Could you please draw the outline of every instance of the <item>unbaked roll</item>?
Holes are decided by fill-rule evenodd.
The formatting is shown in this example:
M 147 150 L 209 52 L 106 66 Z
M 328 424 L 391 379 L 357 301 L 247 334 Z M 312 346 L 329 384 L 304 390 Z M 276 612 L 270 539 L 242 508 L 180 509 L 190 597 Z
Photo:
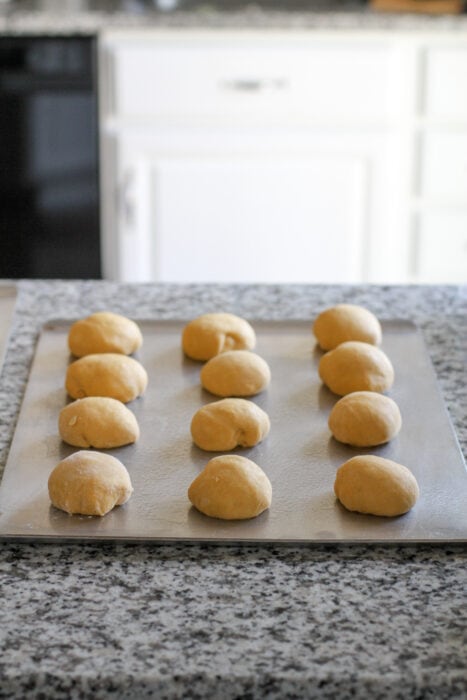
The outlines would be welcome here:
M 348 341 L 339 345 L 334 349 L 323 355 L 319 363 L 319 375 L 321 379 L 331 391 L 338 395 L 344 395 L 358 391 L 371 391 L 383 393 L 391 388 L 394 380 L 394 370 L 391 362 L 385 353 L 379 348 L 367 343 L 356 341 Z
M 268 415 L 258 406 L 254 402 L 240 398 L 227 398 L 219 401 L 215 401 L 200 408 L 193 416 L 190 427 L 193 440 L 198 447 L 207 451 L 224 451 L 234 449 L 238 446 L 247 447 L 253 447 L 266 437 L 270 429 L 270 421 Z
M 313 325 L 313 331 L 318 343 L 323 350 L 329 350 L 333 349 L 343 342 L 355 340 L 376 345 L 381 344 L 382 334 L 381 325 L 375 315 L 362 306 L 349 304 L 339 304 L 325 310 L 318 315 Z
M 360 447 L 368 447 L 383 444 L 394 438 L 400 430 L 402 422 L 400 411 L 395 401 L 388 396 L 375 392 L 360 391 L 348 394 L 336 402 L 329 415 L 328 424 L 335 439 L 343 443 Z
M 404 514 L 414 506 L 419 496 L 419 489 L 417 481 L 411 471 L 406 467 L 391 460 L 373 455 L 365 455 L 351 458 L 340 467 L 337 472 L 334 485 L 334 493 L 344 507 L 351 511 L 381 516 L 393 517 Z
M 142 345 L 143 339 L 140 329 L 135 322 L 119 314 L 104 311 L 95 313 L 74 323 L 69 330 L 68 341 L 70 352 L 77 357 L 98 353 L 118 353 L 128 355 L 132 354 Z
M 229 520 L 234 520 L 254 518 L 271 506 L 272 496 L 272 486 L 264 471 L 255 463 L 247 458 L 236 455 L 225 455 L 211 459 L 189 487 L 188 494 L 189 499 L 196 509 L 204 514 L 211 517 Z
M 215 395 L 223 397 L 246 397 L 255 395 L 266 389 L 270 382 L 271 376 L 270 368 L 264 359 L 252 352 L 244 350 L 237 350 L 222 353 L 209 360 L 203 367 L 200 374 L 201 384 L 208 391 Z
M 138 423 L 135 416 L 121 401 L 108 397 L 88 397 L 76 400 L 62 408 L 59 415 L 59 434 L 66 443 L 77 447 L 86 448 L 111 449 L 136 442 L 140 434 Z
M 116 506 L 121 505 L 128 501 L 132 493 L 133 489 L 129 475 L 124 465 L 116 458 L 110 455 L 93 451 L 81 450 L 60 461 L 49 476 L 48 483 L 49 496 L 54 506 L 70 514 L 92 515 L 103 516 Z
M 192 320 L 184 327 L 182 335 L 182 346 L 185 354 L 192 359 L 206 361 L 219 354 L 227 351 L 244 349 L 251 350 L 255 347 L 256 341 L 255 331 L 245 319 L 229 313 L 206 313 Z
M 71 363 L 67 369 L 65 384 L 68 393 L 73 399 L 83 398 L 87 396 L 101 396 L 114 398 L 125 403 L 130 402 L 145 392 L 149 380 L 145 369 L 138 361 L 125 355 L 113 353 L 103 353 L 99 354 L 87 355 Z

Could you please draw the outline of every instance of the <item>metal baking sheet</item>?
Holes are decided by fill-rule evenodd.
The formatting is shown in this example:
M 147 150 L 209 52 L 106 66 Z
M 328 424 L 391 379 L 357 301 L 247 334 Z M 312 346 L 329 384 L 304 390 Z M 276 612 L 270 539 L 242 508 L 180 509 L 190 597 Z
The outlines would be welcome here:
M 365 450 L 345 446 L 332 439 L 327 426 L 328 413 L 338 398 L 320 383 L 317 367 L 321 353 L 315 346 L 309 322 L 252 322 L 258 335 L 257 352 L 268 361 L 273 375 L 269 389 L 253 399 L 270 415 L 272 428 L 267 440 L 254 448 L 235 450 L 258 463 L 268 475 L 273 485 L 273 506 L 257 518 L 245 521 L 222 521 L 204 516 L 191 507 L 187 497 L 187 487 L 214 454 L 205 452 L 192 445 L 189 429 L 191 417 L 201 405 L 217 399 L 199 386 L 200 364 L 183 357 L 180 342 L 183 322 L 140 322 L 145 341 L 137 356 L 149 373 L 149 386 L 144 396 L 129 404 L 141 426 L 141 437 L 137 444 L 109 451 L 127 466 L 135 491 L 129 502 L 103 517 L 69 516 L 50 505 L 47 489 L 48 476 L 58 461 L 76 450 L 60 441 L 57 429 L 58 412 L 69 401 L 63 385 L 69 357 L 67 349 L 68 322 L 49 323 L 41 333 L 0 490 L 0 537 L 33 540 L 80 540 L 224 542 L 411 542 L 466 541 L 467 537 L 467 474 L 464 461 L 442 400 L 422 336 L 413 324 L 402 321 L 383 322 L 383 348 L 394 364 L 396 379 L 390 394 L 398 403 L 404 420 L 400 435 L 387 445 Z M 381 455 L 410 467 L 420 484 L 421 497 L 410 513 L 396 518 L 381 518 L 348 512 L 334 499 L 333 486 L 335 471 L 348 458 L 366 452 Z

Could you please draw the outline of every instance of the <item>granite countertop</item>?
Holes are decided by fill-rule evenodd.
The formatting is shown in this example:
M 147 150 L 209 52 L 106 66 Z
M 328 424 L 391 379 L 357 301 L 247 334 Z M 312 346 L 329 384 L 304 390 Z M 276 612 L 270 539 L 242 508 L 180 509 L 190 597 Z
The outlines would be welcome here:
M 176 10 L 166 11 L 157 9 L 157 2 L 138 0 L 18 0 L 4 5 L 0 1 L 0 34 L 10 35 L 25 34 L 81 34 L 92 35 L 108 29 L 134 29 L 145 30 L 169 28 L 180 29 L 228 29 L 251 30 L 257 29 L 296 30 L 306 29 L 363 30 L 458 32 L 467 30 L 467 15 L 430 15 L 375 12 L 362 0 L 260 0 L 256 2 L 238 2 L 230 0 L 209 0 L 192 3 L 181 0 L 176 4 Z M 164 0 L 159 0 L 160 6 L 164 6 Z
M 464 545 L 316 545 L 312 546 L 59 544 L 2 543 L 0 554 L 2 605 L 0 660 L 0 697 L 7 698 L 264 698 L 429 698 L 459 700 L 467 695 L 465 590 L 467 581 L 467 553 Z M 406 317 L 421 327 L 462 449 L 467 455 L 467 287 L 125 285 L 109 282 L 22 282 L 19 287 L 11 335 L 0 380 L 0 465 L 6 461 L 41 323 L 54 317 L 76 318 L 104 306 L 136 318 L 189 318 L 207 310 L 228 310 L 251 318 L 312 319 L 323 307 L 344 300 L 365 305 L 382 318 Z

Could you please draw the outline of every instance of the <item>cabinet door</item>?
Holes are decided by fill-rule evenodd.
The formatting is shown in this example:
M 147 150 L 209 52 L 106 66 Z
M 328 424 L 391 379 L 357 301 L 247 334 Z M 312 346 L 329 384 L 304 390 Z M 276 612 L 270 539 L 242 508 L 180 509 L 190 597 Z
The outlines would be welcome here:
M 465 87 L 467 80 L 467 49 L 464 36 L 460 41 L 455 35 L 449 43 L 444 42 L 439 45 L 429 46 L 426 50 L 426 61 L 424 73 L 424 110 L 428 117 L 434 119 L 456 121 L 461 124 L 467 117 L 467 91 Z
M 223 155 L 200 158 L 161 158 L 152 165 L 153 194 L 158 205 L 154 210 L 152 237 L 155 245 L 153 263 L 154 277 L 166 281 L 221 281 L 248 282 L 351 281 L 360 277 L 365 173 L 363 163 L 357 159 L 341 157 L 333 159 L 283 156 L 272 163 L 259 154 L 237 154 L 234 158 Z
M 467 214 L 460 209 L 452 211 L 448 209 L 439 211 L 433 210 L 420 215 L 418 232 L 416 243 L 417 278 L 419 282 L 430 283 L 460 283 L 465 284 L 467 280 Z
M 458 129 L 449 131 L 445 129 L 443 130 L 427 129 L 422 142 L 422 151 L 423 155 L 421 179 L 421 196 L 434 201 L 442 201 L 465 206 L 467 202 L 467 131 Z
M 114 257 L 105 275 L 127 281 L 278 282 L 350 282 L 366 280 L 370 249 L 369 234 L 378 235 L 375 213 L 381 214 L 384 225 L 391 226 L 381 201 L 376 201 L 384 188 L 376 155 L 381 153 L 381 138 L 340 136 L 325 134 L 226 132 L 160 132 L 157 136 L 143 131 L 127 131 L 118 138 L 117 167 L 108 173 L 118 173 L 115 185 L 120 195 L 116 240 L 108 244 Z M 388 239 L 381 230 L 381 240 Z

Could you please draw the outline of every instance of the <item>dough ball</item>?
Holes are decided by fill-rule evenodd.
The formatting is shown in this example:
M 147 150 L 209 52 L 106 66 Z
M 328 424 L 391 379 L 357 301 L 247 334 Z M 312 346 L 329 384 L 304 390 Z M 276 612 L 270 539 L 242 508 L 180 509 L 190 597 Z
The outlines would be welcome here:
M 395 401 L 388 397 L 376 392 L 359 391 L 351 393 L 337 401 L 330 413 L 328 423 L 333 436 L 340 442 L 354 446 L 363 447 L 376 446 L 387 442 L 397 435 L 401 427 L 401 414 Z
M 247 519 L 255 517 L 271 506 L 272 487 L 268 478 L 261 468 L 252 461 L 238 455 L 227 455 L 213 458 L 207 464 L 204 469 L 192 483 L 189 488 L 188 493 L 189 500 L 199 511 L 211 517 L 229 520 Z
M 269 385 L 271 376 L 269 367 L 265 360 L 256 354 L 246 350 L 236 350 L 223 353 L 214 357 L 203 366 L 200 375 L 202 386 L 212 394 L 224 397 L 233 397 L 252 396 L 262 391 Z
M 332 392 L 338 395 L 344 395 L 358 391 L 365 391 L 382 392 L 386 391 L 392 386 L 394 379 L 394 369 L 387 355 L 380 349 L 367 343 L 356 341 L 349 341 L 341 344 L 333 350 L 326 353 L 321 359 L 319 365 L 319 376 Z
M 194 415 L 191 422 L 191 433 L 194 443 L 202 449 L 209 451 L 220 451 L 231 450 L 238 446 L 251 447 L 262 441 L 270 431 L 270 421 L 268 415 L 259 407 L 251 401 L 239 398 L 227 398 L 206 405 L 199 409 Z
M 342 465 L 337 472 L 334 487 L 335 495 L 348 510 L 369 514 L 384 516 L 397 516 L 409 511 L 415 504 L 419 496 L 419 489 L 416 479 L 408 468 L 388 459 L 372 455 L 353 457 Z
M 62 439 L 67 443 L 74 446 L 88 448 L 109 449 L 133 443 L 139 438 L 139 427 L 135 416 L 124 404 L 114 398 L 102 397 L 87 397 L 70 403 L 61 410 L 59 416 L 59 433 Z
M 182 346 L 185 354 L 192 359 L 206 361 L 219 354 L 226 351 L 243 349 L 252 350 L 256 344 L 256 337 L 252 326 L 245 320 L 235 315 L 228 313 L 209 313 L 200 316 L 187 324 L 183 330 L 182 339 Z
M 87 396 L 106 396 L 126 403 L 136 398 L 145 391 L 148 380 L 147 373 L 141 364 L 134 359 L 124 355 L 112 353 L 90 354 L 75 361 L 68 366 L 65 385 L 68 393 L 74 399 L 83 398 Z
M 68 343 L 71 353 L 77 357 L 98 353 L 117 353 L 128 355 L 136 351 L 142 344 L 143 340 L 141 332 L 136 323 L 121 315 L 109 312 L 97 312 L 83 319 L 77 321 L 71 326 L 68 337 Z
M 317 316 L 313 326 L 313 332 L 322 350 L 331 350 L 346 341 L 354 340 L 377 345 L 381 343 L 382 335 L 380 323 L 373 313 L 361 306 L 348 304 L 340 304 L 325 310 Z
M 129 475 L 124 465 L 117 459 L 110 455 L 92 451 L 81 450 L 75 453 L 60 462 L 51 473 L 48 482 L 49 496 L 54 506 L 70 514 L 95 515 L 103 516 L 117 505 L 121 505 L 129 499 L 133 491 Z

